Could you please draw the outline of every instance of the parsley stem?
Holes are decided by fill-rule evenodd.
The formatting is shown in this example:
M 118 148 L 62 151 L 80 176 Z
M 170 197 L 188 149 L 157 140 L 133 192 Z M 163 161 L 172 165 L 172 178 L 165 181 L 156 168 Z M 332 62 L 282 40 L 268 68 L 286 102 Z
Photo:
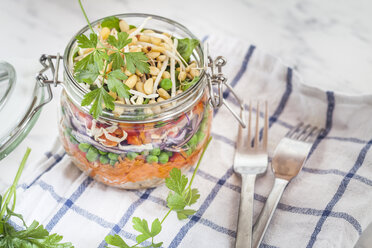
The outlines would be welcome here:
M 173 206 L 172 209 L 171 207 L 163 218 L 161 222 L 159 223 L 162 224 L 171 212 L 173 210 Z
M 94 31 L 92 27 L 85 11 L 81 2 L 81 0 L 78 0 L 80 7 L 87 22 L 89 27 L 90 27 L 90 28 L 92 32 L 93 34 L 94 32 Z
M 206 146 L 205 146 L 199 159 L 197 165 L 194 170 L 191 180 L 190 180 L 188 188 L 191 190 L 191 186 L 192 184 L 199 167 L 205 152 L 207 150 L 208 146 L 212 139 L 212 137 L 210 137 L 207 142 Z
M 15 197 L 16 188 L 18 184 L 18 182 L 22 173 L 28 157 L 31 150 L 30 148 L 27 148 L 26 152 L 19 167 L 14 180 L 12 184 L 4 202 L 1 207 L 0 218 L 0 220 L 2 220 L 6 210 L 6 208 L 13 197 Z M 14 198 L 12 209 L 14 209 L 15 201 L 15 199 Z

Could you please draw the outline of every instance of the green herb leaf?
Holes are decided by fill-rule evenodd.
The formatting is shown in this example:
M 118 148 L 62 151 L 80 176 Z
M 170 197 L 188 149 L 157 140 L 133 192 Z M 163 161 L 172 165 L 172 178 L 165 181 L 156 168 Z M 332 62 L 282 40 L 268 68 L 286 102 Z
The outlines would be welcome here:
M 180 54 L 185 60 L 187 62 L 188 62 L 193 51 L 199 44 L 199 40 L 193 39 L 186 38 L 182 39 L 179 39 L 178 42 L 177 50 Z
M 109 62 L 113 62 L 112 67 L 113 71 L 114 70 L 120 69 L 123 65 L 124 67 L 124 61 L 119 52 L 114 52 L 116 53 L 111 54 L 109 60 Z
M 144 219 L 141 220 L 140 218 L 136 217 L 135 216 L 132 220 L 133 224 L 133 228 L 141 233 L 141 234 L 136 237 L 136 241 L 139 243 L 141 243 L 148 239 L 148 238 L 152 237 L 148 226 L 148 222 Z
M 181 170 L 177 169 L 179 168 L 174 168 L 170 171 L 169 176 L 169 177 L 165 179 L 166 186 L 171 190 L 175 192 L 180 195 L 182 195 L 188 182 L 188 180 L 186 176 L 184 175 L 182 175 Z
M 76 72 L 86 69 L 90 64 L 94 64 L 94 55 L 95 54 L 91 53 L 89 54 L 85 57 L 79 61 L 76 62 L 74 66 L 74 71 Z
M 109 235 L 105 237 L 105 241 L 110 245 L 111 245 L 121 248 L 130 248 L 130 247 L 119 235 L 115 234 L 114 236 L 110 235 Z
M 91 33 L 90 35 L 90 39 L 85 35 L 83 34 L 76 36 L 76 40 L 78 41 L 78 46 L 81 48 L 96 48 L 98 40 L 98 38 L 96 34 L 95 33 Z
M 149 73 L 149 64 L 147 63 L 148 59 L 148 57 L 142 52 L 132 52 L 128 53 L 125 53 L 126 64 L 127 68 L 131 73 L 135 73 L 137 68 L 141 73 Z
M 109 56 L 104 52 L 99 50 L 95 50 L 94 55 L 94 61 L 98 68 L 98 70 L 102 70 L 104 65 L 104 60 L 109 60 Z
M 127 79 L 127 76 L 119 69 L 116 70 L 111 72 L 110 72 L 107 77 L 107 83 L 109 90 L 115 92 L 121 97 L 125 98 L 129 98 L 130 97 L 129 92 L 130 88 L 121 81 Z
M 197 212 L 195 210 L 189 209 L 185 209 L 177 211 L 177 216 L 179 220 L 187 219 L 189 215 L 190 216 L 193 215 Z
M 183 85 L 181 86 L 183 91 L 185 91 L 199 81 L 200 78 L 197 76 L 195 76 L 192 81 L 188 81 L 184 82 L 180 85 Z
M 125 32 L 121 32 L 119 33 L 118 34 L 118 38 L 117 40 L 114 36 L 110 35 L 109 36 L 107 40 L 108 43 L 113 46 L 119 50 L 120 50 L 133 41 L 131 40 L 133 39 L 128 39 L 129 35 L 129 34 Z
M 158 218 L 157 218 L 152 222 L 151 231 L 151 236 L 153 237 L 157 235 L 161 232 L 162 228 L 161 224 Z
M 116 17 L 115 16 L 112 16 L 108 17 L 104 18 L 104 19 L 101 24 L 102 27 L 107 27 L 111 29 L 114 28 L 118 31 L 120 31 L 120 27 L 119 24 L 120 20 Z
M 185 208 L 186 204 L 185 200 L 183 196 L 176 193 L 169 192 L 167 199 L 167 206 L 172 209 L 175 210 L 183 210 Z
M 100 73 L 96 65 L 97 64 L 88 64 L 86 69 L 78 71 L 76 73 L 75 77 L 78 82 L 84 82 L 90 84 L 92 84 L 97 78 L 100 74 Z
M 86 106 L 91 104 L 93 101 L 93 103 L 90 109 L 90 114 L 92 114 L 94 118 L 98 118 L 102 113 L 102 103 L 104 103 L 107 109 L 113 110 L 115 106 L 114 105 L 114 98 L 108 94 L 106 90 L 102 87 L 100 87 L 86 94 L 83 99 L 81 103 L 82 106 Z
M 185 198 L 184 198 L 187 205 L 190 206 L 195 203 L 196 203 L 199 198 L 200 198 L 200 193 L 199 195 L 198 189 L 194 188 L 195 189 L 188 190 L 185 195 Z

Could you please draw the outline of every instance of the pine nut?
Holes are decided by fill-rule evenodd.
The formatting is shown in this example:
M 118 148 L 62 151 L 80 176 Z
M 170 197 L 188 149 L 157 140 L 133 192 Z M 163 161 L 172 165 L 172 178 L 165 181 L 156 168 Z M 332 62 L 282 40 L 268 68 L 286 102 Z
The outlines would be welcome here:
M 110 34 L 110 29 L 107 27 L 105 27 L 101 29 L 100 34 L 101 38 L 104 40 L 106 40 Z
M 180 72 L 181 70 L 181 68 L 179 67 L 175 69 L 177 70 L 176 71 Z
M 149 52 L 146 54 L 148 58 L 153 59 L 157 58 L 160 54 L 160 52 Z
M 162 62 L 157 62 L 157 68 L 160 69 L 161 69 L 162 66 Z
M 116 100 L 117 98 L 117 93 L 112 91 L 110 91 L 107 93 L 111 96 Z
M 136 45 L 138 41 L 139 40 L 135 37 L 131 37 L 132 40 L 131 43 L 127 44 L 130 46 L 132 45 Z
M 150 74 L 154 76 L 158 75 L 160 71 L 159 69 L 153 66 L 150 66 Z
M 157 57 L 157 60 L 162 62 L 166 60 L 166 55 L 161 55 Z
M 184 92 L 181 90 L 177 90 L 176 95 L 178 95 L 182 93 Z
M 158 103 L 164 101 L 165 101 L 165 99 L 161 97 L 160 96 L 157 100 Z
M 187 66 L 185 70 L 188 74 L 189 73 L 191 69 L 190 66 Z
M 150 37 L 145 35 L 140 35 L 139 37 L 139 41 L 144 42 L 150 43 L 151 41 Z
M 169 93 L 165 90 L 163 88 L 159 88 L 157 91 L 160 97 L 165 99 L 169 99 L 170 97 Z
M 159 38 L 155 37 L 150 37 L 150 40 L 152 44 L 156 45 L 160 45 L 162 42 L 163 41 Z
M 129 77 L 125 82 L 125 83 L 128 87 L 132 89 L 135 85 L 137 81 L 138 77 L 135 75 L 133 75 Z
M 178 80 L 180 81 L 184 81 L 186 78 L 186 72 L 185 71 L 181 71 L 178 76 Z
M 138 83 L 137 81 L 135 88 L 136 86 L 136 90 L 142 93 L 146 93 L 144 91 L 144 83 L 140 81 Z
M 149 101 L 149 104 L 153 104 L 156 103 L 156 100 L 152 99 Z
M 138 96 L 137 101 L 136 99 L 136 104 L 139 105 L 143 104 L 144 100 L 144 98 L 142 96 Z
M 129 52 L 140 52 L 143 50 L 139 47 L 134 47 L 130 48 Z
M 146 81 L 144 85 L 144 92 L 149 95 L 150 94 L 152 94 L 153 90 L 153 88 L 154 80 L 151 78 L 147 80 Z
M 147 29 L 142 32 L 144 33 L 155 33 L 153 30 Z
M 166 50 L 164 47 L 157 46 L 153 46 L 151 49 L 153 51 L 159 52 L 164 54 Z
M 191 68 L 196 68 L 197 66 L 194 60 L 189 66 Z
M 143 75 L 143 73 L 141 73 L 137 68 L 136 70 L 136 75 L 140 77 L 144 76 Z
M 129 27 L 128 23 L 124 20 L 120 20 L 119 25 L 121 32 L 127 32 L 129 31 Z
M 110 72 L 112 70 L 112 66 L 113 62 L 112 62 L 108 64 L 106 70 L 106 72 Z
M 190 71 L 190 75 L 193 77 L 199 76 L 200 74 L 199 70 L 195 69 L 191 69 Z
M 170 79 L 170 77 L 171 77 L 169 72 L 168 71 L 164 71 L 162 75 L 162 78 L 166 78 Z

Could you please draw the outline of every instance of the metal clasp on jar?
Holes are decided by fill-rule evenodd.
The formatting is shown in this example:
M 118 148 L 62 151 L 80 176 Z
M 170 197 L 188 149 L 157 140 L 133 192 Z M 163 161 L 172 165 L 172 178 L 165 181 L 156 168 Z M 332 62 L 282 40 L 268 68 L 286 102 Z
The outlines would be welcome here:
M 43 103 L 36 107 L 34 111 L 36 112 L 43 107 L 43 106 L 51 101 L 53 97 L 53 95 L 50 84 L 51 85 L 52 84 L 56 87 L 57 85 L 62 83 L 62 82 L 58 80 L 58 76 L 60 61 L 62 58 L 58 52 L 57 55 L 47 55 L 43 54 L 40 58 L 40 62 L 43 66 L 43 67 L 39 72 L 36 77 L 37 82 L 39 83 L 40 87 L 46 87 L 48 96 L 47 97 L 44 101 Z M 53 79 L 49 80 L 47 74 L 46 76 L 46 72 L 50 69 L 52 74 Z M 56 65 L 54 66 L 52 59 L 56 60 Z
M 206 68 L 209 69 L 206 73 L 210 96 L 210 104 L 216 109 L 220 108 L 224 104 L 227 108 L 240 124 L 245 129 L 246 125 L 243 117 L 239 115 L 234 111 L 223 97 L 224 85 L 232 94 L 238 103 L 240 107 L 241 113 L 243 112 L 244 108 L 244 103 L 238 96 L 233 89 L 227 82 L 227 78 L 222 72 L 222 67 L 226 64 L 226 60 L 223 56 L 219 56 L 214 60 L 208 55 L 206 63 Z

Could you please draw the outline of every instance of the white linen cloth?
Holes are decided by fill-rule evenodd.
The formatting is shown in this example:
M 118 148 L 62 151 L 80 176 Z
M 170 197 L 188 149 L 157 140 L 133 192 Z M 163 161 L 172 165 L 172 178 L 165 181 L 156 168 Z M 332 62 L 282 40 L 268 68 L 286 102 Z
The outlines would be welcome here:
M 363 231 L 372 221 L 372 167 L 372 155 L 369 150 L 372 143 L 372 96 L 349 96 L 314 88 L 303 83 L 297 74 L 278 59 L 268 55 L 253 46 L 233 38 L 210 36 L 208 40 L 212 56 L 223 55 L 229 60 L 224 69 L 230 83 L 243 99 L 268 99 L 270 111 L 269 152 L 271 157 L 276 146 L 289 129 L 301 121 L 326 128 L 325 134 L 316 141 L 303 170 L 288 186 L 285 191 L 263 241 L 262 247 L 353 247 Z M 25 146 L 36 146 L 19 185 L 16 211 L 22 213 L 28 223 L 35 219 L 44 224 L 48 230 L 64 235 L 64 241 L 70 241 L 77 247 L 105 247 L 104 237 L 109 234 L 118 234 L 133 245 L 136 232 L 132 227 L 131 219 L 135 216 L 151 220 L 163 217 L 167 210 L 165 203 L 168 190 L 165 186 L 145 190 L 127 191 L 109 187 L 94 181 L 82 173 L 71 162 L 57 139 L 56 99 L 43 112 L 35 128 L 18 149 L 0 164 L 0 173 L 5 162 L 17 168 Z M 200 191 L 201 196 L 194 208 L 199 210 L 191 219 L 180 221 L 172 213 L 165 222 L 161 233 L 155 242 L 164 241 L 163 247 L 233 247 L 236 233 L 240 186 L 240 178 L 233 173 L 232 167 L 238 124 L 223 106 L 215 115 L 212 130 L 213 140 L 204 158 L 194 184 Z M 273 185 L 273 176 L 269 166 L 267 173 L 256 181 L 254 209 L 254 216 L 257 217 Z M 235 102 L 226 91 L 225 95 L 232 106 Z

